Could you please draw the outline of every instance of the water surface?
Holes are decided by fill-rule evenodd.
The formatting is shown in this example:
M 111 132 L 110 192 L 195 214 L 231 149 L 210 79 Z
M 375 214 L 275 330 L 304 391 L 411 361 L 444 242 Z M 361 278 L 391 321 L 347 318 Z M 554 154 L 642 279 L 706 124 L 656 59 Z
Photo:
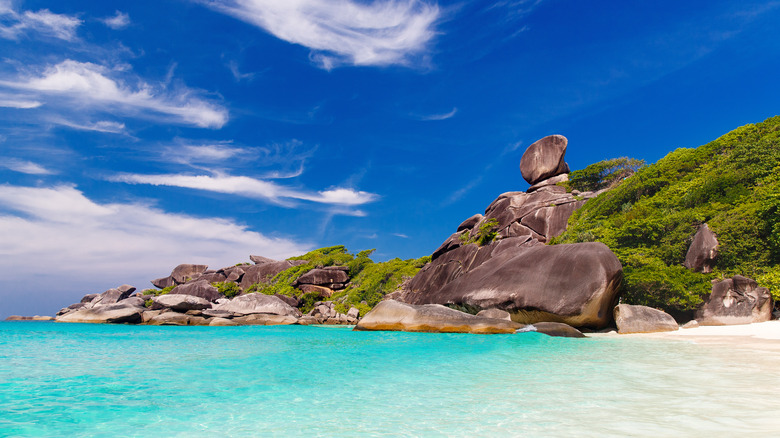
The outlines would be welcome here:
M 511 335 L 434 334 L 389 332 L 353 332 L 346 328 L 290 326 L 174 327 L 16 322 L 1 322 L 0 327 L 0 436 L 465 436 L 571 437 L 576 436 L 702 437 L 771 436 L 779 429 L 780 354 L 662 339 L 621 338 L 565 339 L 530 333 Z

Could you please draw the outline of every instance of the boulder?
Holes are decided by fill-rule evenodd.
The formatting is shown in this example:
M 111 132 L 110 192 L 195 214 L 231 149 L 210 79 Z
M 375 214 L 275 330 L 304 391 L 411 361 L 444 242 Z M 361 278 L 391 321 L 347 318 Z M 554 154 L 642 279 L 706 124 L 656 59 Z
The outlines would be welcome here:
M 359 319 L 359 309 L 355 308 L 356 307 L 351 307 L 348 311 L 346 315 L 348 323 L 352 324 L 356 323 Z
M 122 291 L 118 289 L 110 289 L 95 297 L 90 303 L 94 306 L 102 306 L 115 304 L 119 302 L 128 298 L 134 289 L 132 291 L 128 290 Z
M 209 283 L 222 282 L 227 281 L 227 277 L 224 273 L 220 272 L 214 272 L 210 273 L 206 273 L 202 274 L 198 277 L 198 281 L 205 281 Z
M 151 318 L 146 324 L 151 325 L 171 325 L 184 326 L 189 325 L 189 321 L 190 317 L 184 314 L 175 312 L 165 312 Z
M 350 280 L 345 270 L 323 269 L 314 269 L 299 277 L 296 282 L 296 284 L 328 285 L 336 283 L 345 283 Z
M 147 323 L 153 318 L 161 314 L 166 312 L 168 310 L 146 310 L 142 312 L 142 318 L 141 323 Z
M 620 304 L 614 308 L 614 317 L 619 334 L 638 333 L 649 333 L 656 332 L 675 331 L 679 329 L 678 323 L 672 316 L 660 310 L 645 306 L 624 304 Z
M 359 321 L 353 330 L 375 330 L 421 332 L 464 333 L 487 334 L 514 333 L 522 325 L 515 322 L 497 319 L 479 317 L 437 304 L 421 305 L 413 305 L 402 303 L 392 300 L 385 300 L 378 304 Z
M 90 303 L 93 299 L 99 295 L 100 294 L 96 294 L 92 293 L 94 294 L 88 294 L 83 297 L 82 298 L 80 301 L 82 303 Z
M 700 327 L 699 323 L 695 320 L 690 320 L 692 321 L 689 321 L 683 325 L 682 326 L 683 329 L 696 328 Z
M 479 248 L 472 244 L 449 252 L 420 270 L 398 297 L 409 304 L 439 304 L 468 309 L 475 313 L 480 310 L 494 308 L 505 310 L 511 314 L 513 321 L 529 324 L 546 321 L 563 322 L 575 327 L 602 328 L 612 322 L 612 312 L 622 278 L 622 267 L 618 259 L 604 244 L 595 242 L 549 246 L 536 244 L 532 245 L 521 237 L 501 240 Z
M 563 233 L 566 230 L 569 218 L 573 212 L 581 207 L 587 201 L 578 201 L 551 207 L 546 207 L 540 208 L 522 218 L 520 223 L 533 231 L 543 237 L 539 240 L 544 242 Z
M 89 309 L 85 308 L 79 309 L 56 318 L 56 322 L 73 322 L 96 323 L 125 323 L 136 324 L 142 322 L 142 313 L 146 310 L 142 307 L 121 303 L 107 305 L 94 307 Z
M 511 321 L 511 317 L 509 313 L 503 310 L 499 309 L 486 309 L 478 312 L 476 316 L 481 317 L 507 320 Z
M 286 315 L 264 314 L 252 314 L 233 318 L 232 321 L 240 325 L 290 325 L 295 324 L 299 321 L 297 317 Z
M 528 183 L 532 185 L 547 179 L 565 173 L 569 173 L 568 165 L 565 163 L 564 158 L 567 146 L 567 139 L 561 135 L 552 135 L 543 138 L 537 141 L 528 147 L 521 158 L 520 169 L 523 177 Z
M 292 307 L 297 308 L 300 304 L 300 300 L 294 297 L 277 294 L 272 295 L 280 299 Z
M 170 293 L 153 298 L 153 301 L 160 306 L 171 309 L 176 312 L 186 312 L 192 310 L 201 310 L 211 308 L 211 303 L 207 300 L 197 296 L 174 293 Z
M 300 317 L 301 315 L 300 311 L 292 307 L 277 297 L 258 293 L 252 293 L 235 297 L 227 303 L 223 304 L 219 304 L 213 307 L 214 310 L 231 312 L 237 315 L 262 314 L 273 314 L 278 315 Z
M 468 230 L 464 230 L 453 234 L 433 252 L 431 256 L 432 260 L 435 260 L 444 254 L 457 248 L 461 246 L 462 244 L 461 236 L 468 233 Z
M 555 322 L 540 322 L 532 324 L 524 326 L 517 330 L 517 333 L 532 332 L 536 332 L 555 337 L 561 337 L 582 338 L 586 337 L 583 333 L 567 324 Z
M 7 321 L 55 321 L 55 318 L 50 316 L 40 316 L 42 315 L 29 316 L 11 315 L 4 320 Z
M 249 257 L 251 261 L 257 265 L 268 263 L 276 263 L 277 261 L 272 259 L 261 256 L 254 255 L 250 255 Z
M 687 252 L 683 265 L 690 270 L 697 272 L 708 273 L 712 272 L 713 266 L 718 253 L 719 244 L 715 234 L 711 231 L 706 223 L 699 227 Z
M 298 266 L 307 262 L 300 259 L 300 261 L 290 261 L 270 262 L 254 265 L 242 266 L 244 273 L 241 280 L 240 285 L 241 290 L 245 291 L 251 287 L 254 283 L 267 283 L 275 276 L 281 272 L 294 266 Z
M 140 296 L 135 295 L 137 296 L 132 296 L 126 299 L 121 301 L 122 304 L 135 305 L 133 306 L 143 307 L 145 304 L 145 300 Z
M 196 326 L 194 325 L 201 326 L 205 326 L 209 325 L 210 321 L 210 319 L 200 316 L 189 316 L 189 325 Z
M 569 181 L 569 177 L 568 173 L 565 173 L 540 181 L 528 188 L 527 193 L 531 193 L 543 187 L 551 186 L 555 186 L 560 183 Z
M 239 266 L 225 268 L 221 271 L 226 277 L 225 281 L 240 283 L 241 279 L 246 271 Z
M 124 293 L 128 293 L 128 296 L 132 294 L 132 293 L 136 291 L 136 288 L 133 286 L 125 284 L 122 285 L 116 288 L 116 289 Z
M 206 281 L 202 281 L 198 280 L 198 281 L 191 282 L 179 285 L 172 289 L 170 293 L 173 294 L 180 294 L 193 296 L 202 298 L 212 303 L 222 296 L 216 288 Z
M 769 321 L 772 316 L 773 303 L 769 290 L 763 287 L 758 287 L 756 281 L 746 277 L 737 275 L 731 278 L 720 281 L 714 280 L 711 293 L 705 297 L 704 301 L 694 313 L 694 317 L 700 325 L 728 325 L 745 324 Z
M 309 284 L 302 284 L 297 287 L 303 292 L 307 294 L 313 293 L 317 293 L 320 298 L 328 298 L 332 295 L 334 291 L 327 287 Z
M 58 316 L 80 309 L 86 307 L 88 303 L 87 303 L 79 302 L 81 303 L 76 303 L 72 304 L 67 307 L 60 310 L 57 314 L 57 316 Z
M 169 287 L 177 285 L 171 276 L 155 279 L 150 281 L 155 287 L 159 289 L 163 289 Z
M 195 279 L 205 272 L 208 267 L 207 265 L 189 264 L 181 264 L 176 266 L 170 275 L 174 281 L 178 284 L 182 284 Z
M 223 310 L 207 309 L 201 312 L 201 315 L 206 317 L 213 318 L 220 318 L 229 319 L 234 316 L 233 312 Z
M 481 214 L 475 214 L 475 215 L 467 219 L 460 224 L 457 229 L 457 233 L 465 230 L 469 230 L 475 227 L 475 225 L 481 221 L 485 217 Z
M 230 319 L 221 318 L 219 317 L 215 317 L 210 320 L 208 325 L 211 326 L 233 326 L 240 325 Z

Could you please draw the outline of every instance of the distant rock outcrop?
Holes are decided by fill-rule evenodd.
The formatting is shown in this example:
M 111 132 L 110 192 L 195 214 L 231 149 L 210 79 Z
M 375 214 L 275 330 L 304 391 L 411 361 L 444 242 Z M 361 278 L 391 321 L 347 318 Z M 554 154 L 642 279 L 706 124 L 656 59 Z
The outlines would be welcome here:
M 732 278 L 719 281 L 713 281 L 712 292 L 705 298 L 704 302 L 694 313 L 695 320 L 701 325 L 728 325 L 745 324 L 769 321 L 772 316 L 773 301 L 768 289 L 764 287 L 758 287 L 757 282 L 747 277 L 737 275 Z

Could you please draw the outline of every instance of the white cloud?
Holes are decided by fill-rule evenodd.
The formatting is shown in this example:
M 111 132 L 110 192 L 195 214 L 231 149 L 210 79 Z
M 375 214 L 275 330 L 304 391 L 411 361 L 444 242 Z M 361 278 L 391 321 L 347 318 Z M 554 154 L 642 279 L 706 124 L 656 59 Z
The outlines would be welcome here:
M 117 9 L 114 16 L 105 18 L 101 20 L 105 25 L 115 30 L 119 30 L 127 27 L 130 23 L 129 15 L 118 10 Z
M 405 234 L 399 233 L 393 233 L 392 235 L 400 238 L 407 239 L 409 238 L 409 236 Z
M 437 121 L 446 120 L 451 118 L 455 116 L 458 110 L 455 106 L 452 110 L 446 113 L 436 114 L 427 115 L 419 116 L 419 119 L 423 121 Z
M 116 112 L 141 117 L 153 117 L 148 112 L 150 111 L 165 115 L 177 122 L 208 128 L 220 128 L 228 121 L 228 113 L 225 108 L 195 96 L 195 91 L 184 87 L 171 92 L 161 85 L 156 87 L 135 77 L 136 85 L 131 85 L 116 77 L 122 72 L 95 64 L 66 60 L 58 64 L 47 68 L 39 76 L 32 76 L 16 81 L 0 80 L 0 86 L 28 92 L 37 92 L 43 97 L 53 98 L 62 97 L 67 98 L 71 104 L 91 106 L 109 112 Z
M 9 2 L 1 2 L 0 7 L 0 36 L 7 39 L 17 39 L 20 35 L 29 31 L 34 31 L 44 35 L 68 41 L 72 41 L 76 39 L 76 30 L 84 22 L 73 15 L 69 15 L 52 13 L 49 9 L 43 9 L 35 12 L 29 11 L 20 12 L 14 9 Z
M 418 0 L 385 0 L 368 3 L 351 0 L 192 0 L 261 28 L 280 39 L 312 49 L 310 58 L 324 68 L 329 69 L 341 64 L 364 65 L 409 65 L 413 57 L 423 54 L 435 34 L 434 25 L 440 15 L 439 6 Z
M 0 157 L 0 166 L 16 172 L 33 175 L 46 175 L 55 173 L 40 165 L 32 162 L 11 158 L 6 158 Z
M 4 99 L 0 98 L 0 107 L 12 108 L 21 109 L 30 109 L 37 108 L 43 105 L 41 102 L 33 100 L 13 99 Z
M 291 200 L 301 200 L 325 204 L 341 206 L 356 206 L 372 202 L 378 199 L 378 195 L 371 193 L 344 188 L 336 188 L 328 190 L 313 192 L 299 190 L 283 186 L 273 182 L 243 176 L 213 175 L 182 175 L 178 174 L 162 175 L 123 174 L 109 178 L 110 181 L 134 184 L 148 184 L 158 186 L 168 186 L 195 189 L 241 196 L 257 199 L 262 199 L 272 202 L 282 204 Z
M 167 275 L 179 263 L 201 263 L 218 268 L 245 261 L 251 253 L 281 259 L 304 253 L 312 246 L 282 238 L 271 238 L 227 219 L 217 218 L 201 218 L 166 212 L 141 203 L 96 203 L 72 186 L 60 186 L 40 188 L 0 185 L 0 289 L 0 293 L 12 298 L 19 294 L 11 285 L 25 285 L 25 294 L 45 291 L 50 294 L 59 294 L 60 298 L 48 296 L 52 313 L 87 293 L 98 292 L 127 282 L 141 289 L 150 287 L 149 280 Z
M 245 152 L 245 149 L 230 146 L 230 142 L 218 142 L 220 143 L 194 145 L 190 144 L 184 144 L 166 147 L 163 153 L 163 157 L 168 160 L 175 163 L 191 165 L 198 163 L 215 163 L 223 161 Z
M 63 119 L 53 119 L 54 123 L 72 128 L 77 130 L 94 131 L 108 133 L 116 133 L 118 134 L 125 133 L 126 127 L 124 123 L 109 121 L 100 121 L 93 123 L 78 123 Z

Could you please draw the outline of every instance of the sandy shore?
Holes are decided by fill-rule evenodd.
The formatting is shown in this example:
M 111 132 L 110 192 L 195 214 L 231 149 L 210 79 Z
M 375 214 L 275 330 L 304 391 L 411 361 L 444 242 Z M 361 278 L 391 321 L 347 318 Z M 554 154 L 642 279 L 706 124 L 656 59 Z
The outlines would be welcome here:
M 764 349 L 780 351 L 780 320 L 742 325 L 718 326 L 704 326 L 695 328 L 681 329 L 671 332 L 649 333 L 619 335 L 616 333 L 602 334 L 599 336 L 621 336 L 644 337 L 688 340 L 698 343 L 730 345 L 739 347 Z

